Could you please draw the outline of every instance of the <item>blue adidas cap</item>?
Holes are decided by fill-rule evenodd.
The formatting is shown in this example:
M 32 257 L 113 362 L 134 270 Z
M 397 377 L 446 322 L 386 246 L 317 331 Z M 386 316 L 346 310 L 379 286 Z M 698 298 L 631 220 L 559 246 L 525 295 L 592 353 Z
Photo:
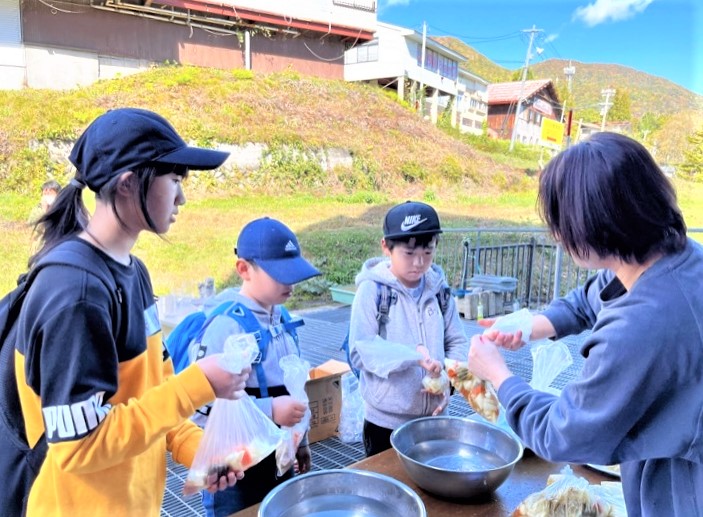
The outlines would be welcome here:
M 321 274 L 318 270 L 302 257 L 299 243 L 294 233 L 282 223 L 267 216 L 250 222 L 243 228 L 238 238 L 235 253 L 240 259 L 253 261 L 275 280 L 281 284 L 292 285 Z

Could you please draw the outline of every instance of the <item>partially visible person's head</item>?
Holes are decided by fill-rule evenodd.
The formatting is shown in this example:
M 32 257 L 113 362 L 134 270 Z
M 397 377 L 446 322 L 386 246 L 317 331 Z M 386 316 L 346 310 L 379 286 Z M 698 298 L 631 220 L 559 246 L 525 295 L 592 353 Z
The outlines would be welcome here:
M 48 180 L 42 184 L 41 189 L 41 195 L 40 206 L 45 213 L 48 209 L 54 202 L 61 189 L 60 184 L 55 180 Z
M 390 270 L 403 284 L 409 287 L 415 287 L 432 264 L 441 229 L 440 222 L 437 212 L 430 205 L 420 202 L 407 201 L 391 208 L 386 214 L 383 225 L 384 236 L 381 243 L 384 253 L 389 256 L 391 264 Z
M 88 213 L 82 201 L 81 190 L 86 187 L 95 193 L 98 200 L 111 206 L 119 221 L 124 225 L 125 214 L 119 214 L 115 201 L 117 192 L 121 185 L 132 191 L 146 227 L 157 233 L 164 233 L 175 214 L 158 214 L 158 222 L 153 218 L 149 208 L 160 204 L 149 201 L 149 193 L 155 183 L 166 187 L 166 181 L 156 182 L 157 178 L 167 176 L 178 184 L 178 193 L 172 195 L 172 204 L 183 204 L 185 199 L 180 188 L 180 179 L 185 178 L 190 170 L 207 170 L 216 168 L 224 162 L 230 153 L 188 146 L 166 119 L 151 111 L 133 108 L 121 108 L 108 111 L 94 120 L 79 137 L 73 148 L 69 158 L 76 169 L 75 177 L 62 189 L 52 207 L 39 221 L 43 233 L 44 245 L 40 255 L 68 236 L 82 231 L 88 223 Z
M 614 257 L 629 263 L 643 263 L 658 253 L 668 253 L 683 249 L 686 241 L 686 226 L 677 203 L 674 188 L 646 149 L 638 142 L 621 134 L 602 132 L 562 152 L 549 162 L 540 176 L 538 203 L 540 213 L 554 238 L 574 257 L 586 260 L 594 253 L 598 258 Z
M 265 306 L 283 303 L 292 293 L 292 286 L 321 273 L 302 256 L 299 242 L 294 233 L 280 221 L 267 217 L 250 221 L 241 231 L 236 244 L 235 253 L 237 257 L 237 271 L 244 283 L 243 292 L 252 296 Z

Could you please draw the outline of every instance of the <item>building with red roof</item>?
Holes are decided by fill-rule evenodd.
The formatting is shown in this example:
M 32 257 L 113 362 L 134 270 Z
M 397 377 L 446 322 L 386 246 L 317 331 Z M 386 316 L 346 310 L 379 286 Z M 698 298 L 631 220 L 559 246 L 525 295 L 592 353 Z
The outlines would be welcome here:
M 519 99 L 522 100 L 515 138 L 517 142 L 528 144 L 539 144 L 542 118 L 546 117 L 555 120 L 561 120 L 563 108 L 551 79 L 542 80 L 529 80 L 522 82 L 513 82 L 489 84 L 487 89 L 488 105 L 487 125 L 490 134 L 500 139 L 511 139 L 515 122 Z

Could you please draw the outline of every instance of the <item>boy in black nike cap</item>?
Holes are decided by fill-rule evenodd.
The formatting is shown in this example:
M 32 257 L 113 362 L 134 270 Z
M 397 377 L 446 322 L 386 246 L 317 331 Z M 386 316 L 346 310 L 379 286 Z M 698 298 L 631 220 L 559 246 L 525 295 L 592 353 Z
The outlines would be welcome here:
M 367 260 L 356 279 L 357 289 L 352 307 L 349 337 L 350 359 L 353 367 L 359 370 L 360 389 L 365 402 L 364 445 L 368 456 L 390 448 L 390 435 L 395 428 L 414 418 L 445 413 L 449 399 L 448 388 L 438 396 L 424 391 L 422 380 L 428 374 L 436 378 L 441 373 L 445 358 L 464 360 L 468 351 L 468 342 L 442 268 L 433 263 L 441 227 L 437 211 L 425 203 L 408 201 L 390 208 L 384 219 L 381 246 L 384 256 Z M 422 350 L 424 360 L 406 362 L 392 369 L 387 377 L 376 375 L 378 364 L 371 364 L 370 357 L 377 357 L 378 348 L 388 348 L 387 342 L 407 347 L 411 351 Z

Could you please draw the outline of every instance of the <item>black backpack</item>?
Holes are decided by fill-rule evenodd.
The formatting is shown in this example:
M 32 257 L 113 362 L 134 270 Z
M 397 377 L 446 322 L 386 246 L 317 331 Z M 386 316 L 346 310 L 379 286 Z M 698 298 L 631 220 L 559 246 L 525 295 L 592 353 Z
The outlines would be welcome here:
M 103 259 L 88 245 L 72 239 L 59 245 L 44 257 L 27 273 L 20 277 L 17 287 L 0 300 L 0 475 L 3 485 L 0 495 L 0 514 L 5 515 L 17 516 L 25 514 L 28 494 L 49 449 L 44 435 L 32 449 L 27 442 L 23 416 L 18 393 L 14 362 L 16 331 L 16 326 L 26 294 L 40 270 L 51 265 L 66 265 L 87 271 L 100 279 L 115 296 L 115 300 L 120 303 L 121 299 L 113 276 Z M 118 327 L 121 310 L 115 306 L 114 314 Z
M 379 324 L 379 330 L 378 335 L 385 339 L 385 326 L 388 321 L 388 317 L 390 306 L 397 302 L 397 293 L 394 289 L 387 285 L 379 282 L 375 282 L 377 287 L 376 301 L 377 313 L 377 320 Z M 446 313 L 452 293 L 451 294 L 451 287 L 444 285 L 436 295 L 442 315 Z M 349 328 L 339 350 L 345 351 L 347 362 L 351 370 L 358 379 L 359 377 L 359 370 L 352 365 L 350 356 L 349 337 Z

